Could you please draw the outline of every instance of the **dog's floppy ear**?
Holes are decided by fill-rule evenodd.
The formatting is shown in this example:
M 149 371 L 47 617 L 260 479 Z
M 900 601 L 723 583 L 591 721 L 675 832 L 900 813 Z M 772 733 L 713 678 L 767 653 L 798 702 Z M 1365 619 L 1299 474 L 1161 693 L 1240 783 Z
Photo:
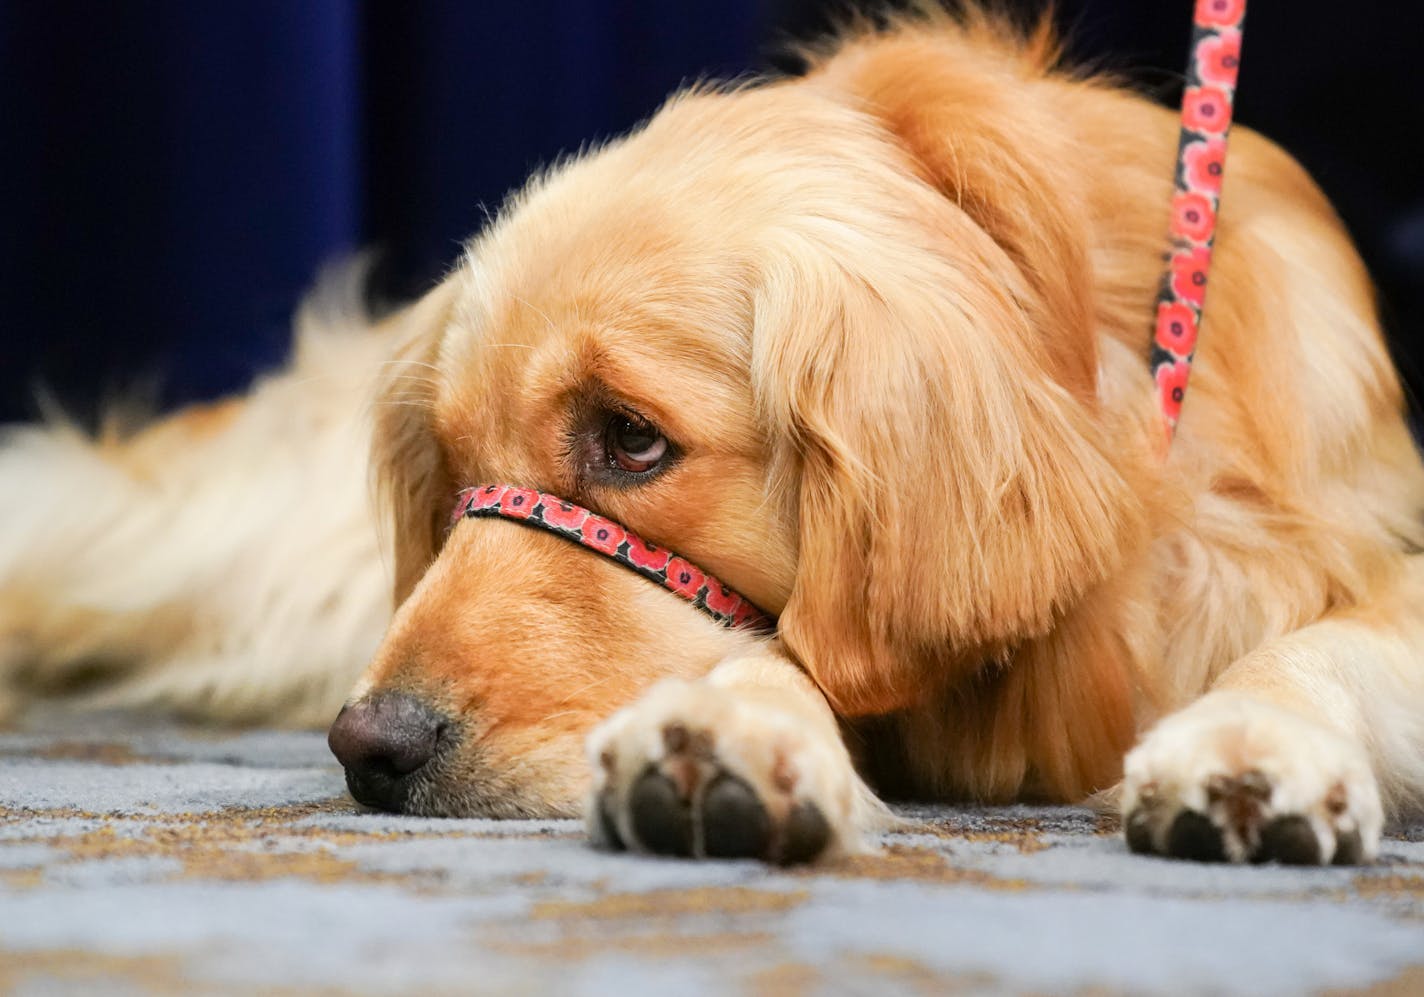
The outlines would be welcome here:
M 1080 133 L 1065 121 L 1062 108 L 1063 82 L 1046 79 L 1061 55 L 1049 16 L 1027 29 L 972 5 L 956 14 L 925 11 L 909 22 L 916 30 L 867 35 L 847 42 L 811 72 L 810 84 L 872 117 L 886 135 L 906 152 L 914 172 L 967 214 L 1014 264 L 1012 289 L 1040 334 L 1040 342 L 1057 381 L 1083 399 L 1092 396 L 1099 357 L 1087 327 L 1092 320 L 1093 277 L 1084 225 L 1086 191 L 1072 184 L 1067 164 L 1084 156 Z M 1161 248 L 1154 243 L 1142 252 L 1154 261 Z M 1157 202 L 1137 208 L 1152 212 Z M 1093 151 L 1106 158 L 1110 148 Z
M 434 362 L 442 331 L 449 317 L 454 291 L 449 280 L 406 309 L 384 320 L 392 325 L 393 353 L 382 369 L 374 399 L 371 470 L 383 534 L 394 559 L 394 599 L 397 606 L 404 601 L 434 559 L 455 492 L 431 423 L 436 386 Z
M 782 638 L 845 716 L 881 713 L 905 706 L 937 681 L 1041 634 L 1112 569 L 1140 516 L 1130 490 L 1109 459 L 1098 423 L 1091 307 L 1084 239 L 1021 167 L 999 186 L 966 163 L 961 171 L 927 130 L 885 136 L 904 158 L 886 180 L 894 214 L 879 238 L 868 238 L 863 215 L 840 229 L 823 217 L 776 254 L 756 302 L 753 382 L 783 477 L 798 489 L 799 556 L 796 580 L 780 622 Z M 961 197 L 945 196 L 951 173 L 959 184 L 979 176 L 984 184 Z M 954 139 L 968 149 L 988 137 Z M 1045 230 L 1027 230 L 1040 210 Z

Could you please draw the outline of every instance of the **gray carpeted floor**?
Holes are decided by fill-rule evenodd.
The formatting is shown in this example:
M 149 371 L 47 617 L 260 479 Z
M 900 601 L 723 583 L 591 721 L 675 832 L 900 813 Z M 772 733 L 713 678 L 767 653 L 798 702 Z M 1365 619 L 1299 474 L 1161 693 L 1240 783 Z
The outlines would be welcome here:
M 693 863 L 594 853 L 574 822 L 427 821 L 359 813 L 348 798 L 321 735 L 267 732 L 225 736 L 109 719 L 80 727 L 0 734 L 0 991 L 21 993 L 222 992 L 422 992 L 690 993 L 1075 992 L 1292 994 L 1336 988 L 1424 994 L 1424 826 L 1395 829 L 1378 864 L 1368 869 L 1204 866 L 1131 856 L 1109 822 L 1074 808 L 916 809 L 909 830 L 885 837 L 880 855 L 807 870 L 777 871 L 748 862 Z

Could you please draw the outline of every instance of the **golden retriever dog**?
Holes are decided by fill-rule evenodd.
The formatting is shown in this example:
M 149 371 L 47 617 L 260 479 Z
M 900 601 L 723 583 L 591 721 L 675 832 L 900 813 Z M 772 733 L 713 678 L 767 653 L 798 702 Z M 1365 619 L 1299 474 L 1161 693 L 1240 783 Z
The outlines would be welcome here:
M 1424 801 L 1424 475 L 1361 263 L 1323 195 L 1290 156 L 1245 128 L 1234 133 L 1202 345 L 1175 441 L 1168 444 L 1146 355 L 1171 193 L 1177 116 L 1111 81 L 1059 68 L 1052 37 L 970 12 L 851 31 L 818 52 L 805 76 L 681 92 L 636 132 L 531 180 L 426 298 L 372 328 L 315 305 L 301 324 L 295 362 L 240 401 L 180 414 L 132 437 L 91 442 L 60 428 L 14 430 L 0 458 L 0 668 L 12 707 L 58 693 L 99 705 L 162 705 L 210 718 L 326 722 L 346 703 L 329 736 L 358 801 L 415 815 L 587 816 L 592 835 L 607 846 L 696 857 L 738 855 L 788 862 L 860 850 L 888 816 L 880 797 L 987 801 L 1116 799 L 1133 850 L 1196 859 L 1349 864 L 1374 857 L 1385 819 Z M 711 573 L 778 620 L 774 634 L 726 626 L 595 551 L 503 518 L 449 518 L 461 490 L 493 483 L 536 489 L 584 506 Z M 368 416 L 377 502 L 365 488 Z

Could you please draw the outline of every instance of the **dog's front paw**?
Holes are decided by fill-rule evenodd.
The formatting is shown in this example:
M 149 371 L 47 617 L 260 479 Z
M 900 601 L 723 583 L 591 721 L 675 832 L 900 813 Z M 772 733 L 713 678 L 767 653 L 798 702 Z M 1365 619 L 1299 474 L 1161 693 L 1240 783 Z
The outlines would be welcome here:
M 590 735 L 588 750 L 594 784 L 588 806 L 588 825 L 593 841 L 607 847 L 687 857 L 757 858 L 779 864 L 803 863 L 837 851 L 858 851 L 855 817 L 861 786 L 843 746 L 829 735 L 811 729 L 794 714 L 732 688 L 666 679 L 635 704 L 618 712 Z
M 1364 748 L 1340 734 L 1274 705 L 1239 694 L 1214 693 L 1159 723 L 1126 758 L 1122 805 L 1127 842 L 1133 851 L 1206 861 L 1254 862 L 1275 861 L 1290 864 L 1357 864 L 1370 861 L 1377 855 L 1383 819 L 1380 795 Z

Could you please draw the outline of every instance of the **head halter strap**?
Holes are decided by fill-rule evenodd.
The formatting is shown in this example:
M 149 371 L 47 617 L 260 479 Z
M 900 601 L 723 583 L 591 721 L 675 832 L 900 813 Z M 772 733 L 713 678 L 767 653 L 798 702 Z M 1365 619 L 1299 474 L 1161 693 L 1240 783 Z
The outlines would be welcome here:
M 1211 259 L 1239 66 L 1246 0 L 1196 0 L 1186 88 L 1182 99 L 1181 122 L 1169 236 L 1169 257 L 1157 298 L 1150 361 L 1169 442 L 1175 432 L 1193 363 Z
M 772 633 L 776 626 L 775 618 L 685 559 L 640 538 L 613 521 L 550 494 L 505 484 L 490 484 L 464 489 L 457 497 L 450 521 L 451 529 L 463 518 L 504 518 L 548 532 L 596 552 L 651 581 L 684 600 L 723 626 Z

